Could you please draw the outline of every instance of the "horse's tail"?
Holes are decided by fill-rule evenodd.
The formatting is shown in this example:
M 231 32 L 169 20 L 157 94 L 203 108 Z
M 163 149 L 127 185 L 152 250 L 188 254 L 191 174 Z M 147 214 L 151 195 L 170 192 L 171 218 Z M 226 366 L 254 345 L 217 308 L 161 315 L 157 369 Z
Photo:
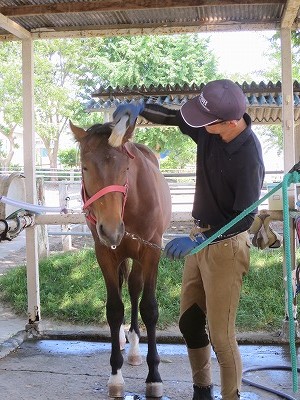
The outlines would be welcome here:
M 128 259 L 124 259 L 126 260 L 122 261 L 119 267 L 119 287 L 121 288 L 124 282 L 127 282 L 130 270 L 129 261 Z

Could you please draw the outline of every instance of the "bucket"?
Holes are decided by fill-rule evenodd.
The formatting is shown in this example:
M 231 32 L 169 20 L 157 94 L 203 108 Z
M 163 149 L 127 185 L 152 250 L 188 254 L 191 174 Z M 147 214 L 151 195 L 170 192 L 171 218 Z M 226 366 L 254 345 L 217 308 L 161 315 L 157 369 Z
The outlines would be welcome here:
M 0 196 L 5 196 L 11 199 L 19 201 L 25 201 L 25 182 L 23 174 L 16 172 L 9 175 L 0 175 Z M 0 201 L 0 219 L 5 219 L 11 214 L 20 208 L 15 206 L 6 204 Z
M 269 210 L 283 210 L 283 203 L 282 192 L 282 188 L 280 188 L 280 189 L 273 193 L 268 199 L 268 204 Z M 271 184 L 267 184 L 267 191 L 270 192 L 274 187 L 278 186 L 279 183 L 269 183 Z

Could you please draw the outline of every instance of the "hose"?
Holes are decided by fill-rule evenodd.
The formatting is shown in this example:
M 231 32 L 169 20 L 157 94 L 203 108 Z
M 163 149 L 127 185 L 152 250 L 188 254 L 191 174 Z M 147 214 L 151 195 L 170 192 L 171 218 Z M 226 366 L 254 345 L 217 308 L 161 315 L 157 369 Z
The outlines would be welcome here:
M 294 172 L 286 174 L 283 179 L 282 191 L 283 195 L 283 209 L 284 231 L 284 238 L 285 236 L 284 245 L 286 265 L 286 270 L 288 302 L 289 335 L 291 361 L 293 368 L 293 389 L 295 393 L 298 389 L 297 361 L 296 349 L 296 345 L 295 341 L 296 335 L 295 323 L 293 313 L 293 292 L 291 271 L 292 271 L 291 247 L 290 226 L 289 215 L 288 192 L 288 188 L 291 182 L 295 182 L 293 183 L 299 182 L 299 178 L 300 176 L 298 172 L 294 171 Z
M 254 387 L 258 388 L 267 392 L 275 394 L 283 399 L 292 400 L 297 400 L 296 398 L 289 395 L 280 391 L 273 389 L 257 383 L 253 382 L 252 381 L 245 378 L 242 378 L 242 382 Z M 249 368 L 243 371 L 243 374 L 250 372 L 256 371 L 269 370 L 277 370 L 292 371 L 292 368 L 287 366 L 276 366 L 271 365 L 273 366 L 255 367 Z M 300 368 L 297 368 L 297 371 L 300 372 Z
M 63 209 L 58 207 L 48 207 L 39 205 L 35 205 L 28 203 L 11 199 L 5 196 L 0 196 L 0 201 L 4 203 L 10 205 L 18 207 L 16 208 L 21 208 L 27 210 L 27 211 L 31 211 L 37 214 L 44 213 L 58 212 L 61 213 L 68 213 L 68 210 L 64 208 Z

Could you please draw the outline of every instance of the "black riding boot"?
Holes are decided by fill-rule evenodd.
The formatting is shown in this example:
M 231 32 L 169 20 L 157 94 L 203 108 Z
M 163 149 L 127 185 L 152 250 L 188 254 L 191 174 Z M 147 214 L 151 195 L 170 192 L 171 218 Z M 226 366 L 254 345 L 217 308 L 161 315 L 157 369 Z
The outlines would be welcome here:
M 213 389 L 213 385 L 212 385 L 205 387 L 199 387 L 193 384 L 194 392 L 192 400 L 214 400 Z

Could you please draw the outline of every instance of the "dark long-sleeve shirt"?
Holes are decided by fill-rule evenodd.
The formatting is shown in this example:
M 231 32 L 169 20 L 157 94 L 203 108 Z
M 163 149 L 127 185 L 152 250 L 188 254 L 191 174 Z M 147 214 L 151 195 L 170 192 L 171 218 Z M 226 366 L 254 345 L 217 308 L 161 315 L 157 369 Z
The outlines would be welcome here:
M 219 135 L 213 135 L 207 132 L 205 128 L 193 128 L 185 123 L 179 110 L 173 110 L 157 105 L 146 105 L 141 115 L 149 121 L 163 125 L 178 126 L 182 133 L 190 137 L 197 145 L 196 180 L 196 184 L 192 215 L 197 220 L 204 224 L 210 225 L 211 229 L 204 233 L 209 237 L 259 199 L 265 173 L 260 142 L 252 130 L 251 125 L 251 120 L 248 114 L 243 114 L 247 125 L 246 129 L 230 142 L 224 142 Z M 224 237 L 247 230 L 251 225 L 257 210 L 254 210 L 225 232 Z

